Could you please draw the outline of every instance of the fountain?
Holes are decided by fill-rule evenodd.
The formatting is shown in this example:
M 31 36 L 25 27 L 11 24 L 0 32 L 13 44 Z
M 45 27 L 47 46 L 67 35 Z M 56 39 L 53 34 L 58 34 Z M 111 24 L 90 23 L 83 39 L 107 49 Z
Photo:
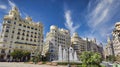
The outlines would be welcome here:
M 65 49 L 63 51 L 63 61 L 67 61 L 67 53 Z
M 58 58 L 58 60 L 56 61 L 52 61 L 55 62 L 68 62 L 68 50 L 69 50 L 69 61 L 72 62 L 76 63 L 80 63 L 82 62 L 78 60 L 76 51 L 73 51 L 75 50 L 71 47 L 68 47 L 70 48 L 66 50 L 67 49 L 63 49 L 63 51 L 61 45 L 59 47 Z
M 71 46 L 69 49 L 69 60 L 72 61 L 73 61 L 73 48 Z
M 75 50 L 74 55 L 74 61 L 78 61 L 77 54 Z
M 59 48 L 58 59 L 60 61 L 62 61 L 62 49 L 60 45 Z

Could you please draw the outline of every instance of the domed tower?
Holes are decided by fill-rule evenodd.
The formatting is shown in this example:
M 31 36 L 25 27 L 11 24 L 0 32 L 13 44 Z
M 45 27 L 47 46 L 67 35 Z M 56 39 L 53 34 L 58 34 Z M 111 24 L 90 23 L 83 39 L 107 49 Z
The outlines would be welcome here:
M 12 7 L 12 8 L 9 13 L 9 15 L 18 16 L 20 16 L 20 14 L 17 7 L 16 6 Z
M 113 39 L 116 37 L 120 37 L 120 22 L 117 22 L 115 25 L 115 27 L 112 33 L 113 37 Z
M 71 38 L 71 42 L 77 42 L 78 41 L 79 43 L 79 39 L 81 39 L 78 34 L 79 33 L 73 33 L 73 36 Z
M 50 29 L 51 32 L 55 32 L 59 29 L 55 26 L 53 24 L 50 28 Z
M 117 22 L 115 25 L 115 27 L 112 33 L 113 37 L 112 44 L 114 52 L 114 54 L 115 56 L 120 55 L 120 22 Z
M 109 44 L 111 41 L 109 35 L 107 41 Z
M 32 18 L 30 16 L 26 16 L 25 20 L 26 19 L 28 21 L 32 21 Z

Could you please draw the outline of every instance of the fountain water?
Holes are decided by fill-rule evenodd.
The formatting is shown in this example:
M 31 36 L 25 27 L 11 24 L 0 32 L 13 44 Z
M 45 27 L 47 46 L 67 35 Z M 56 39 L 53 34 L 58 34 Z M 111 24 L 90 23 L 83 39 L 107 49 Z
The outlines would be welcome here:
M 75 50 L 71 47 L 70 46 L 68 50 L 65 49 L 62 50 L 61 44 L 59 47 L 58 58 L 58 60 L 56 61 L 52 61 L 55 62 L 67 62 L 68 58 L 68 52 L 69 50 L 69 58 L 70 62 L 80 63 L 82 62 L 78 60 L 76 51 L 73 51 Z
M 62 48 L 60 44 L 59 48 L 58 59 L 60 61 L 62 61 Z
M 77 54 L 75 50 L 74 55 L 74 61 L 78 61 Z
M 73 61 L 73 52 L 74 52 L 72 47 L 70 47 L 69 50 L 69 60 L 72 61 Z
M 67 53 L 65 48 L 63 51 L 63 61 L 67 61 Z

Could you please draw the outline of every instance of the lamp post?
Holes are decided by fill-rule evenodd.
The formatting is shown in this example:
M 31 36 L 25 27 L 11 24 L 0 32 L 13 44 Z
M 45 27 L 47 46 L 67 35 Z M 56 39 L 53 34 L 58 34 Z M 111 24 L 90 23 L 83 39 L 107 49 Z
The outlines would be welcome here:
M 72 67 L 70 65 L 69 54 L 69 46 L 68 48 L 68 67 Z

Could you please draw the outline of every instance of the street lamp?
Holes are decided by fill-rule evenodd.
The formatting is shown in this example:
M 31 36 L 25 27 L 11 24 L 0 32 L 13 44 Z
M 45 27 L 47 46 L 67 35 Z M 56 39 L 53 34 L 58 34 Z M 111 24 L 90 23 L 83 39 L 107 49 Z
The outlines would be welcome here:
M 68 48 L 68 67 L 72 67 L 70 65 L 69 54 L 69 46 Z

